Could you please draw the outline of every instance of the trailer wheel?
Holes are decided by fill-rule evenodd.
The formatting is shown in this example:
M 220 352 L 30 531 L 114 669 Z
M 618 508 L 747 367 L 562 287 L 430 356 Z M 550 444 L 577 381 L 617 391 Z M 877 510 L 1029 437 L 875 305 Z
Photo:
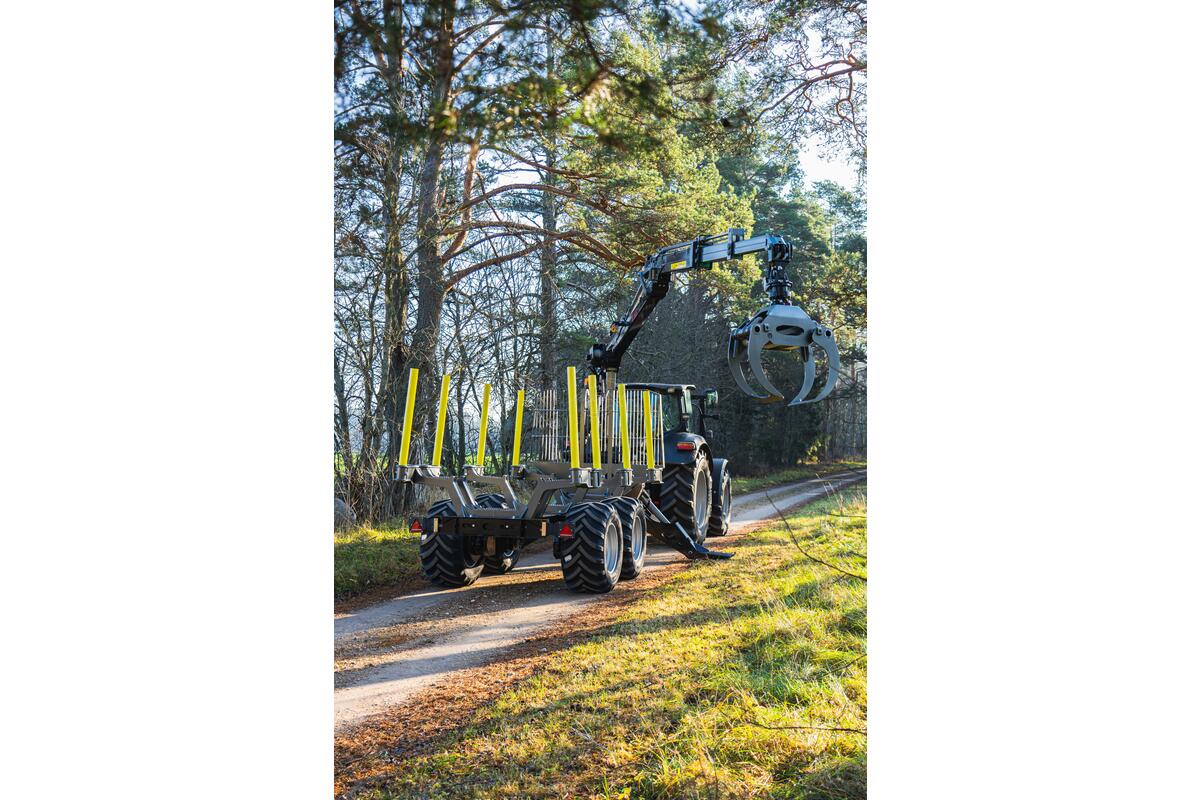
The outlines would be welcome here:
M 504 574 L 512 570 L 518 562 L 520 553 L 519 546 L 515 544 L 512 548 L 498 552 L 493 556 L 484 555 L 483 574 Z M 511 507 L 504 495 L 496 492 L 476 496 L 476 501 L 479 506 L 486 508 L 506 508 Z
M 433 584 L 450 588 L 468 586 L 476 581 L 484 567 L 482 556 L 473 556 L 467 552 L 466 543 L 459 534 L 442 532 L 434 533 L 432 519 L 439 517 L 455 517 L 454 505 L 448 500 L 442 500 L 430 507 L 422 524 L 422 533 L 419 549 L 422 573 Z
M 711 467 L 707 457 L 699 454 L 692 464 L 669 465 L 664 468 L 660 496 L 660 509 L 670 519 L 681 524 L 697 544 L 703 544 L 707 536 L 710 520 L 710 508 L 712 497 L 712 484 Z
M 732 499 L 731 478 L 727 459 L 713 459 L 713 492 L 708 532 L 707 536 L 722 536 L 728 533 L 732 519 Z
M 564 513 L 572 535 L 559 538 L 561 563 L 566 584 L 572 591 L 597 594 L 610 592 L 617 584 L 621 576 L 623 557 L 622 528 L 618 513 L 613 506 L 603 502 L 587 502 L 574 505 Z
M 616 509 L 622 528 L 622 564 L 620 576 L 621 580 L 633 580 L 641 574 L 644 564 L 647 542 L 647 534 L 644 505 L 638 500 L 631 497 L 615 497 L 602 501 Z

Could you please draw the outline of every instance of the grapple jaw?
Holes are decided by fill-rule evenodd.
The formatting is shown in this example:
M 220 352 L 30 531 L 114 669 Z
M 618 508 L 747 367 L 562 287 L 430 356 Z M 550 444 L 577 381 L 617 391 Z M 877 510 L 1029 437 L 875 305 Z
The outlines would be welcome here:
M 797 394 L 787 405 L 792 406 L 823 400 L 832 392 L 837 379 L 840 362 L 836 345 L 831 330 L 818 324 L 797 306 L 784 303 L 769 303 L 730 333 L 727 357 L 735 382 L 744 393 L 764 403 L 783 401 L 783 395 L 766 376 L 762 363 L 763 350 L 799 351 L 804 365 L 803 385 Z M 814 348 L 825 352 L 828 368 L 824 384 L 815 396 L 807 397 L 815 381 Z M 748 379 L 746 367 L 762 390 L 755 388 Z

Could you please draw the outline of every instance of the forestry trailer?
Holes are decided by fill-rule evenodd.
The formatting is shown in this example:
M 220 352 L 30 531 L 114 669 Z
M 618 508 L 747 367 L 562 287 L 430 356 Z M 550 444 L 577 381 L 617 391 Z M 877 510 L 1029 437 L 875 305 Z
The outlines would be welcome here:
M 629 313 L 611 325 L 609 341 L 592 345 L 586 356 L 590 374 L 578 381 L 574 367 L 568 368 L 563 404 L 557 386 L 535 390 L 527 404 L 525 390 L 518 390 L 514 416 L 512 462 L 507 475 L 487 475 L 484 470 L 490 385 L 484 384 L 477 459 L 461 476 L 442 475 L 441 464 L 450 376 L 443 375 L 431 464 L 408 464 L 418 374 L 410 370 L 397 479 L 437 488 L 447 495 L 412 526 L 421 533 L 420 556 L 423 575 L 434 584 L 449 587 L 469 586 L 482 574 L 504 574 L 516 565 L 523 547 L 550 536 L 568 588 L 579 592 L 605 593 L 642 572 L 649 533 L 690 558 L 725 559 L 733 555 L 707 549 L 706 537 L 726 534 L 732 521 L 729 462 L 714 455 L 706 436 L 705 420 L 715 417 L 716 390 L 697 392 L 691 384 L 617 383 L 622 357 L 678 274 L 747 255 L 764 254 L 764 284 L 770 301 L 730 333 L 727 358 L 739 389 L 762 402 L 776 402 L 784 398 L 764 374 L 761 358 L 763 350 L 799 351 L 805 368 L 802 388 L 788 405 L 819 401 L 829 395 L 836 381 L 839 359 L 831 330 L 816 323 L 789 299 L 786 271 L 792 248 L 785 238 L 771 234 L 747 238 L 740 229 L 719 236 L 703 237 L 657 250 L 639 272 L 637 289 Z M 819 393 L 808 398 L 816 377 L 814 351 L 824 351 L 828 371 Z M 528 500 L 518 496 L 514 483 L 528 487 Z M 751 387 L 746 368 L 761 388 Z M 531 422 L 522 446 L 526 415 Z M 477 495 L 475 486 L 495 490 Z

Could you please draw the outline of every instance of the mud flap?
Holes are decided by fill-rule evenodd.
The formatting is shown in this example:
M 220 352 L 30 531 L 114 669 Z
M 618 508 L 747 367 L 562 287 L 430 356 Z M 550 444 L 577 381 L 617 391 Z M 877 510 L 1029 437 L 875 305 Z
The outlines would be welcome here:
M 673 523 L 652 503 L 643 503 L 647 510 L 647 530 L 663 542 L 692 560 L 701 559 L 719 560 L 733 558 L 733 553 L 714 551 L 696 543 L 683 527 L 678 523 Z

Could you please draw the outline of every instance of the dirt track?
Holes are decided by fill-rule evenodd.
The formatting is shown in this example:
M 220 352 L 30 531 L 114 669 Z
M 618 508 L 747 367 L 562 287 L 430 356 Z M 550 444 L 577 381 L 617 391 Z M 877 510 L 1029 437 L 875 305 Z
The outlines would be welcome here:
M 549 551 L 530 556 L 508 575 L 483 577 L 472 586 L 456 589 L 425 588 L 349 613 L 338 615 L 335 620 L 335 728 L 341 734 L 368 718 L 414 698 L 419 693 L 458 673 L 501 659 L 514 648 L 570 618 L 589 605 L 617 595 L 638 592 L 641 580 L 622 584 L 610 595 L 581 595 L 568 592 L 562 583 L 560 567 Z M 818 498 L 865 477 L 865 471 L 851 471 L 734 497 L 733 537 L 770 520 L 776 513 L 766 494 L 783 510 Z M 656 544 L 647 553 L 645 576 L 685 562 L 684 556 Z M 710 539 L 709 546 L 721 550 L 723 539 Z

